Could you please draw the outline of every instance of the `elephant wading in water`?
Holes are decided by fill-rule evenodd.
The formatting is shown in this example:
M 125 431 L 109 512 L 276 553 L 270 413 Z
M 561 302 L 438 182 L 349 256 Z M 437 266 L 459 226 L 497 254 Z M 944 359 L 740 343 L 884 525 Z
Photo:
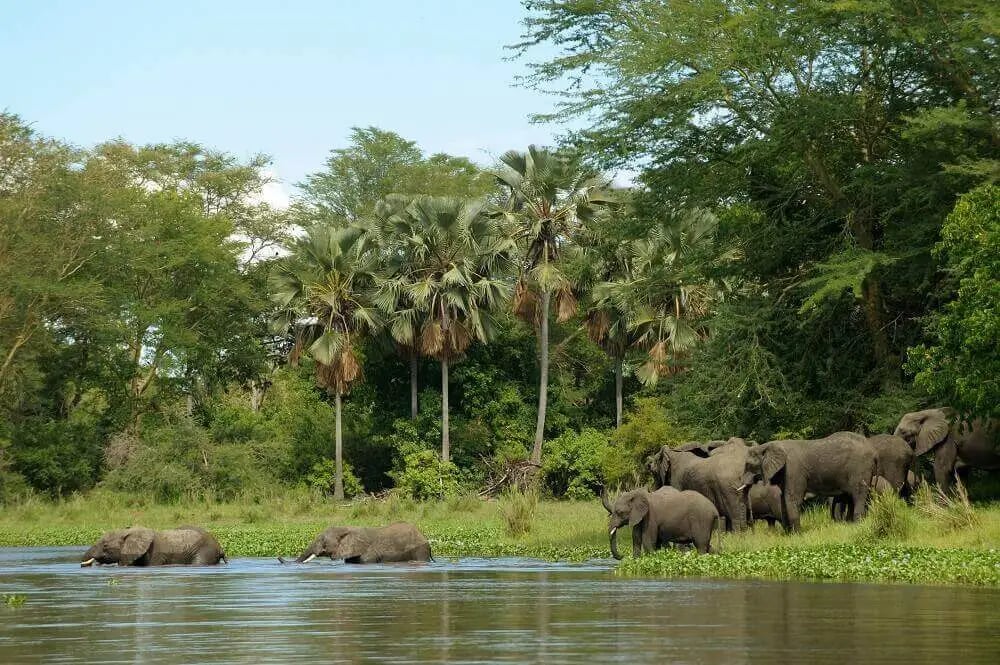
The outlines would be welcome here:
M 913 449 L 914 454 L 918 457 L 933 451 L 934 455 L 933 468 L 936 483 L 946 492 L 953 484 L 956 467 L 959 463 L 969 467 L 990 470 L 1000 470 L 1000 422 L 993 420 L 985 421 L 978 419 L 971 422 L 963 422 L 952 408 L 938 408 L 905 414 L 894 431 L 895 436 L 902 437 Z
M 638 557 L 645 552 L 652 552 L 671 543 L 693 545 L 700 554 L 712 551 L 710 543 L 712 534 L 719 526 L 719 515 L 713 504 L 698 492 L 690 491 L 680 491 L 671 487 L 665 487 L 651 493 L 643 489 L 626 492 L 617 497 L 614 504 L 610 504 L 606 496 L 602 492 L 602 502 L 609 515 L 609 536 L 611 553 L 617 560 L 622 558 L 617 549 L 617 530 L 627 524 L 632 528 L 633 556 Z
M 196 565 L 215 565 L 221 562 L 228 562 L 220 545 L 212 534 L 198 527 L 185 526 L 177 529 L 160 531 L 139 527 L 105 533 L 84 555 L 81 566 L 117 564 L 123 566 Z
M 848 519 L 859 519 L 864 516 L 871 483 L 876 475 L 877 465 L 875 452 L 863 436 L 849 432 L 838 432 L 822 439 L 812 440 L 777 440 L 748 449 L 743 480 L 744 488 L 759 480 L 779 487 L 785 528 L 790 531 L 798 529 L 801 506 L 808 491 L 819 496 L 850 495 L 853 504 Z
M 408 523 L 397 523 L 385 527 L 375 528 L 347 527 L 332 526 L 320 533 L 295 561 L 299 563 L 307 563 L 318 557 L 328 557 L 332 559 L 341 559 L 350 564 L 358 563 L 423 562 L 432 560 L 429 542 L 416 527 Z
M 658 488 L 667 485 L 680 490 L 693 490 L 707 497 L 726 521 L 726 528 L 730 531 L 744 531 L 747 525 L 747 494 L 739 488 L 744 470 L 748 448 L 742 439 L 734 438 L 720 446 L 712 441 L 702 447 L 687 445 L 688 451 L 675 450 L 665 446 L 647 462 Z

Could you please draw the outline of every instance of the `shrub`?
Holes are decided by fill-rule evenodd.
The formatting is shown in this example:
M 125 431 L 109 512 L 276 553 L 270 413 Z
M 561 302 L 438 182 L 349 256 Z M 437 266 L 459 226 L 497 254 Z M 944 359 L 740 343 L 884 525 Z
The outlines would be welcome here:
M 915 497 L 915 504 L 922 513 L 939 524 L 946 531 L 979 530 L 982 526 L 982 517 L 971 504 L 966 490 L 963 484 L 959 482 L 951 493 L 947 494 L 936 485 L 933 489 L 925 482 L 918 490 Z
M 499 510 L 502 517 L 507 535 L 514 537 L 518 537 L 530 532 L 532 527 L 539 499 L 537 492 L 532 491 L 522 492 L 515 490 L 510 490 L 501 495 L 498 505 Z
M 603 483 L 602 465 L 609 442 L 606 435 L 594 429 L 586 428 L 578 434 L 569 430 L 548 444 L 542 467 L 542 478 L 544 486 L 552 496 L 583 500 L 592 498 L 600 489 Z
M 405 495 L 418 500 L 442 499 L 459 493 L 458 469 L 452 462 L 442 460 L 436 452 L 429 450 L 419 450 L 408 454 L 404 457 L 402 470 L 390 472 L 390 476 L 394 479 L 397 489 Z
M 871 498 L 867 514 L 861 523 L 858 533 L 859 541 L 882 540 L 906 540 L 917 528 L 916 518 L 909 506 L 896 494 L 892 492 L 874 492 Z
M 308 486 L 321 492 L 326 495 L 332 495 L 334 491 L 335 473 L 335 461 L 331 459 L 325 459 L 314 464 L 310 472 L 305 479 Z M 364 488 L 359 480 L 355 475 L 350 464 L 343 462 L 343 481 L 345 497 L 350 498 L 364 494 Z
M 603 476 L 608 485 L 632 485 L 645 476 L 644 459 L 664 445 L 672 446 L 691 439 L 688 432 L 670 421 L 661 403 L 656 398 L 640 398 L 635 401 L 635 408 L 626 414 L 624 424 L 611 435 L 611 447 L 602 463 Z

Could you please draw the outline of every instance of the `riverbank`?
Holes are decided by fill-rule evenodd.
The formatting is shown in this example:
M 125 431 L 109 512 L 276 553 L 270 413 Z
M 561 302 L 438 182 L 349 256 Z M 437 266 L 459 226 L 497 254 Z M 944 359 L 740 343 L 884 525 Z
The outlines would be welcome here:
M 194 501 L 173 505 L 148 504 L 114 494 L 97 492 L 57 502 L 34 500 L 3 508 L 0 518 L 0 546 L 90 545 L 103 531 L 138 524 L 161 529 L 188 523 L 200 524 L 215 533 L 230 557 L 263 557 L 296 555 L 321 529 L 331 524 L 377 525 L 395 521 L 413 521 L 429 537 L 436 558 L 517 556 L 572 561 L 609 557 L 605 513 L 599 502 L 540 501 L 534 508 L 523 508 L 521 523 L 530 525 L 529 532 L 514 536 L 503 513 L 512 511 L 509 504 L 463 496 L 444 502 L 420 503 L 398 498 L 377 501 L 369 499 L 340 505 L 302 491 L 229 503 Z M 790 536 L 761 523 L 748 533 L 722 536 L 721 554 L 705 557 L 667 550 L 638 560 L 625 559 L 617 570 L 619 575 L 665 577 L 683 576 L 752 579 L 823 579 L 849 581 L 1000 586 L 1000 503 L 925 509 L 890 503 L 874 508 L 870 518 L 859 524 L 833 523 L 819 508 L 804 513 L 801 532 Z M 622 551 L 629 551 L 630 535 L 621 533 Z

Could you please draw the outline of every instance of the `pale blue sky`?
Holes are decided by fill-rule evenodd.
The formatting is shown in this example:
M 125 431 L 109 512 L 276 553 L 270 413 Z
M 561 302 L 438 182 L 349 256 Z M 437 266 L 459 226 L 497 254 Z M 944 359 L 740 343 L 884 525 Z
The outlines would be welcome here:
M 511 85 L 524 64 L 503 61 L 511 53 L 502 47 L 517 41 L 523 11 L 518 0 L 329 0 L 268 1 L 238 0 L 151 2 L 136 0 L 0 0 L 0 108 L 19 114 L 40 132 L 84 146 L 118 136 L 140 144 L 185 138 L 244 156 L 260 151 L 272 155 L 278 176 L 290 186 L 321 166 L 330 148 L 343 146 L 350 127 L 373 125 L 399 132 L 429 152 L 460 153 L 484 164 L 507 149 L 551 143 L 559 127 L 530 125 L 527 114 L 551 109 L 553 98 Z

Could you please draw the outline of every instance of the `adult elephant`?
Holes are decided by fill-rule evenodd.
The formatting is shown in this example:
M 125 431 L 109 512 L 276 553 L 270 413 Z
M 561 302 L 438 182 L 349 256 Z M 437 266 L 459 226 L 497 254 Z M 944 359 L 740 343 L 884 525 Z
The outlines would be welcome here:
M 962 420 L 952 408 L 936 408 L 904 414 L 893 434 L 907 441 L 917 457 L 934 452 L 933 466 L 935 481 L 945 492 L 952 487 L 956 466 L 960 463 L 969 467 L 990 470 L 1000 470 L 1000 422 L 994 419 L 987 421 L 977 419 L 970 422 Z
M 117 564 L 121 566 L 198 565 L 215 565 L 221 562 L 228 562 L 220 545 L 213 535 L 200 527 L 184 526 L 176 529 L 157 531 L 142 527 L 137 527 L 105 533 L 84 555 L 81 566 L 90 566 L 96 563 L 104 565 Z
M 665 446 L 653 457 L 649 465 L 657 488 L 668 485 L 679 490 L 693 490 L 707 497 L 725 520 L 727 530 L 739 532 L 747 528 L 747 494 L 739 488 L 748 448 L 743 440 L 734 437 L 720 446 L 710 443 L 687 450 L 675 450 Z
M 850 432 L 838 432 L 822 439 L 812 440 L 777 440 L 748 449 L 746 457 L 743 488 L 759 481 L 778 486 L 781 491 L 781 506 L 785 530 L 798 531 L 801 506 L 808 492 L 818 496 L 850 495 L 853 504 L 848 517 L 852 520 L 864 517 L 871 484 L 877 469 L 875 452 L 863 436 Z
M 430 544 L 426 538 L 414 525 L 407 523 L 396 523 L 385 527 L 373 528 L 332 526 L 321 532 L 295 561 L 299 563 L 307 563 L 318 557 L 328 557 L 332 559 L 341 559 L 350 564 L 358 563 L 421 562 L 432 560 Z
M 914 452 L 903 438 L 894 435 L 880 434 L 867 438 L 868 443 L 876 453 L 878 472 L 877 485 L 872 488 L 881 492 L 890 491 L 903 498 L 911 497 L 916 488 L 915 475 L 912 471 L 915 459 Z M 849 514 L 852 501 L 850 496 L 845 494 L 834 498 L 831 504 L 831 516 L 835 519 L 843 519 Z
M 671 487 L 664 487 L 652 492 L 642 489 L 626 492 L 617 497 L 613 504 L 609 503 L 606 495 L 602 493 L 602 503 L 609 514 L 608 526 L 611 553 L 617 560 L 622 558 L 617 549 L 617 530 L 627 524 L 632 528 L 633 556 L 638 557 L 643 553 L 653 552 L 671 543 L 692 545 L 702 554 L 711 552 L 711 535 L 719 526 L 719 513 L 711 502 L 704 496 L 695 491 L 681 491 Z

